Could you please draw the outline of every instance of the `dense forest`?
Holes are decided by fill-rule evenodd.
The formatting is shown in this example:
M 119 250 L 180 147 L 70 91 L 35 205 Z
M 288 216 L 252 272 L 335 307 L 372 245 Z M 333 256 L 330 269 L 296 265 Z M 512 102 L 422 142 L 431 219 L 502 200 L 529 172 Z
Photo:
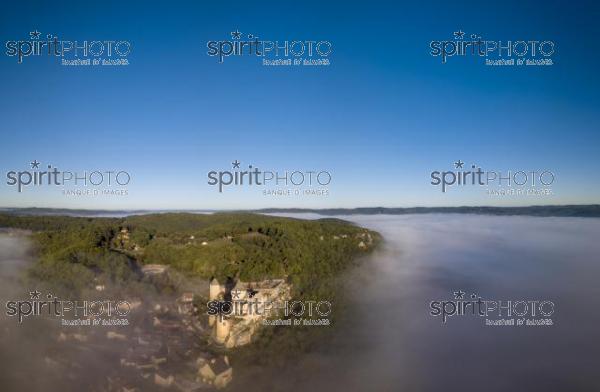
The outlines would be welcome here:
M 55 294 L 87 297 L 99 294 L 93 290 L 100 283 L 114 296 L 177 295 L 184 290 L 195 290 L 213 276 L 224 282 L 226 278 L 254 281 L 270 278 L 286 278 L 291 285 L 293 299 L 298 300 L 326 300 L 335 304 L 330 319 L 333 326 L 342 314 L 351 312 L 344 294 L 342 272 L 359 261 L 359 257 L 370 252 L 382 240 L 378 234 L 338 219 L 303 220 L 248 213 L 217 213 L 213 214 L 169 213 L 130 216 L 119 218 L 59 216 L 0 213 L 0 228 L 30 230 L 36 260 L 29 269 L 27 278 L 36 282 L 35 287 L 40 288 L 40 282 Z M 262 328 L 252 344 L 238 348 L 229 353 L 235 363 L 245 365 L 237 367 L 237 372 L 251 372 L 267 364 L 282 367 L 294 361 L 299 352 L 317 349 L 322 341 L 330 339 L 334 329 L 305 326 Z M 145 264 L 161 264 L 170 266 L 165 282 L 147 281 L 140 271 Z M 200 296 L 196 302 L 201 311 L 206 303 Z
M 58 216 L 31 216 L 0 213 L 0 227 L 25 229 L 33 232 L 38 260 L 30 272 L 33 277 L 45 282 L 52 282 L 73 291 L 89 287 L 100 278 L 114 284 L 127 283 L 138 279 L 140 266 L 144 264 L 165 264 L 187 276 L 208 279 L 213 276 L 222 279 L 229 277 L 246 281 L 287 277 L 298 295 L 317 295 L 323 281 L 333 277 L 354 260 L 357 255 L 369 251 L 379 239 L 378 234 L 337 219 L 303 220 L 246 213 L 225 213 L 207 214 L 173 213 L 128 216 L 124 218 L 114 218 Z

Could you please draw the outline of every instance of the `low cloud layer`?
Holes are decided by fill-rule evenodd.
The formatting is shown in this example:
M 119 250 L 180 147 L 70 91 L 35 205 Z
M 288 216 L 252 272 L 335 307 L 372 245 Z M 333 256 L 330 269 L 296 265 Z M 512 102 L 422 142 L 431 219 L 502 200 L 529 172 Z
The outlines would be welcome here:
M 444 214 L 394 216 L 352 216 L 347 219 L 380 232 L 386 238 L 381 248 L 345 277 L 352 308 L 338 323 L 335 335 L 312 352 L 299 354 L 297 366 L 285 370 L 262 368 L 244 377 L 234 371 L 233 391 L 323 391 L 410 390 L 429 391 L 450 390 L 481 391 L 525 390 L 530 391 L 600 389 L 596 366 L 600 351 L 598 336 L 600 293 L 597 278 L 600 274 L 600 219 L 507 217 Z M 48 331 L 9 327 L 4 308 L 0 323 L 3 330 L 0 379 L 0 390 L 76 391 L 66 374 L 63 382 L 53 384 L 52 362 L 45 360 L 45 353 L 58 349 Z M 546 299 L 556 303 L 553 326 L 509 327 L 485 326 L 482 317 L 453 317 L 444 326 L 440 318 L 429 315 L 429 302 L 438 299 L 450 299 L 457 289 L 489 299 L 521 300 Z M 2 235 L 0 239 L 0 293 L 4 302 L 15 295 L 20 299 L 28 291 L 15 279 L 30 260 L 27 242 L 21 238 Z M 101 379 L 112 370 L 103 366 L 103 360 L 90 353 L 81 353 L 79 375 L 89 373 L 88 380 Z M 27 380 L 26 384 L 14 384 L 17 379 Z
M 273 375 L 271 381 L 282 391 L 329 391 L 404 390 L 437 391 L 443 390 L 488 391 L 522 390 L 535 391 L 560 390 L 592 390 L 600 387 L 595 368 L 600 351 L 597 337 L 599 294 L 600 219 L 505 217 L 448 214 L 399 216 L 352 216 L 347 219 L 380 232 L 386 241 L 382 248 L 351 273 L 348 282 L 354 305 L 353 311 L 339 326 L 338 334 L 319 351 L 302 358 L 300 366 L 281 376 Z M 484 319 L 477 317 L 455 317 L 443 326 L 440 318 L 429 315 L 429 302 L 438 299 L 451 299 L 455 290 L 475 293 L 487 299 L 517 300 L 524 299 L 546 299 L 555 302 L 554 326 L 511 327 L 507 326 L 484 326 Z M 294 386 L 286 382 L 289 377 L 295 380 Z

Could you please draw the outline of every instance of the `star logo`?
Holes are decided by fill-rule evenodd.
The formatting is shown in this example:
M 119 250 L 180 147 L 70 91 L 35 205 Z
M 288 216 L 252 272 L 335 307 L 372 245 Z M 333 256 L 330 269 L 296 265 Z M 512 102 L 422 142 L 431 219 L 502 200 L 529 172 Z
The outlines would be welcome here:
M 240 297 L 240 293 L 239 290 L 233 290 L 231 291 L 232 297 L 232 298 L 237 299 L 241 298 Z
M 42 293 L 38 291 L 36 290 L 33 292 L 28 293 L 30 294 L 30 298 L 33 300 L 34 299 L 39 299 L 41 294 Z
M 461 290 L 457 291 L 453 293 L 454 294 L 454 298 L 457 299 L 463 299 L 465 294 L 466 293 Z
M 248 295 L 251 299 L 252 298 L 259 292 L 251 288 L 250 288 L 248 289 L 247 290 Z
M 28 33 L 30 34 L 30 38 L 33 39 L 39 39 L 39 37 L 41 33 L 36 29 L 35 31 Z
M 456 169 L 462 169 L 464 164 L 465 163 L 460 160 L 459 160 L 454 163 Z
M 460 30 L 458 31 L 453 33 L 456 40 L 457 39 L 463 39 L 463 38 L 465 34 L 462 30 Z
M 41 163 L 36 160 L 35 160 L 30 163 L 31 164 L 31 168 L 34 169 L 38 169 L 40 164 Z
M 233 39 L 239 40 L 241 37 L 241 32 L 239 32 L 236 28 L 236 31 L 232 32 L 231 33 L 232 40 Z
M 233 163 L 232 161 L 232 165 L 234 169 L 237 168 L 239 169 L 240 167 L 241 162 L 240 162 L 236 159 Z

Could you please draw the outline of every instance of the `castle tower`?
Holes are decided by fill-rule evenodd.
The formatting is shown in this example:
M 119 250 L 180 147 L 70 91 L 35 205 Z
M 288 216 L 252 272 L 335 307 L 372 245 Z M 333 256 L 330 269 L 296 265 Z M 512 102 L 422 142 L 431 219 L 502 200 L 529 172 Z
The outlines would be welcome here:
M 212 278 L 210 281 L 209 286 L 209 300 L 214 301 L 212 300 L 217 300 L 222 291 L 222 286 L 221 286 L 216 278 Z
M 231 327 L 231 323 L 228 318 L 223 316 L 223 317 L 216 317 L 215 338 L 216 343 L 224 344 L 225 343 L 230 332 Z
M 209 283 L 209 301 L 214 301 L 219 300 L 219 296 L 220 296 L 222 292 L 222 288 L 217 279 L 216 278 L 212 278 Z M 209 320 L 208 320 L 210 328 L 211 327 L 213 327 L 218 316 L 216 315 L 209 315 Z

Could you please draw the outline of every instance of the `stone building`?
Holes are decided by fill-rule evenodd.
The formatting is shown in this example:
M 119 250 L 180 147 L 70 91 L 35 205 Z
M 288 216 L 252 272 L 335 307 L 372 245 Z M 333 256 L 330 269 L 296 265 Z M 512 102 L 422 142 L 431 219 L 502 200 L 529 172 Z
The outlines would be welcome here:
M 239 281 L 227 284 L 221 284 L 214 278 L 210 281 L 209 290 L 209 297 L 211 301 L 222 301 L 231 302 L 235 310 L 231 315 L 219 315 L 209 316 L 209 326 L 213 328 L 212 337 L 215 342 L 228 348 L 232 348 L 250 343 L 254 334 L 260 326 L 260 321 L 269 316 L 265 311 L 265 306 L 280 301 L 284 301 L 290 298 L 291 286 L 282 279 L 273 279 L 256 282 L 245 282 Z

